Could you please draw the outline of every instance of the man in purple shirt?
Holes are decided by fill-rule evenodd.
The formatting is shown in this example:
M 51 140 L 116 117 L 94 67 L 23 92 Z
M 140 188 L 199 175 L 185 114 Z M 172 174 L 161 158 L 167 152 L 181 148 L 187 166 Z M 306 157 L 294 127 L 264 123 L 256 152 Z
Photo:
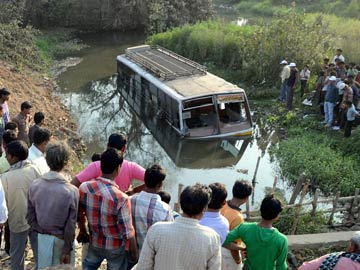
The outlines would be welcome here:
M 209 187 L 212 191 L 212 195 L 211 200 L 208 205 L 208 208 L 199 222 L 199 224 L 212 228 L 220 237 L 221 244 L 224 242 L 229 231 L 229 223 L 227 219 L 223 216 L 220 213 L 221 208 L 225 205 L 227 196 L 227 192 L 224 184 L 218 183 L 214 183 L 209 185 Z
M 29 189 L 27 219 L 33 230 L 38 232 L 38 270 L 53 265 L 74 263 L 73 240 L 74 240 L 77 217 L 79 197 L 79 192 L 77 188 L 70 184 L 63 173 L 63 169 L 67 165 L 70 155 L 70 148 L 64 143 L 59 142 L 48 145 L 46 152 L 46 162 L 50 168 L 50 172 L 46 173 L 32 183 Z

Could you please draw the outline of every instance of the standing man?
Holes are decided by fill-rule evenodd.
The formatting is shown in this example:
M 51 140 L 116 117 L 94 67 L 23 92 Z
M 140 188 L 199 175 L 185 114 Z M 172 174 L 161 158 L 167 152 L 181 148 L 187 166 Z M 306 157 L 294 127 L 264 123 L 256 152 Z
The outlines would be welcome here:
M 291 63 L 289 64 L 290 70 L 290 76 L 287 83 L 287 108 L 288 110 L 292 110 L 293 97 L 294 93 L 294 89 L 296 84 L 298 80 L 298 71 L 295 63 Z
M 143 270 L 188 270 L 192 269 L 201 270 L 217 270 L 221 269 L 221 258 L 220 239 L 217 233 L 213 230 L 205 226 L 200 225 L 199 221 L 202 217 L 206 209 L 211 196 L 211 190 L 203 184 L 196 184 L 195 185 L 186 187 L 180 196 L 180 202 L 183 212 L 183 216 L 178 218 L 173 222 L 159 222 L 153 225 L 148 232 L 140 256 L 139 263 L 132 269 Z
M 124 192 L 128 191 L 131 186 L 131 180 L 136 179 L 144 182 L 144 177 L 145 169 L 139 165 L 134 162 L 124 160 L 121 169 L 119 173 L 116 177 L 114 181 L 119 186 L 120 190 Z M 89 164 L 86 168 L 73 178 L 71 182 L 75 186 L 79 187 L 81 183 L 92 180 L 96 178 L 101 176 L 101 168 L 100 161 L 96 161 Z M 107 147 L 108 149 L 113 148 L 122 152 L 125 153 L 127 140 L 125 136 L 121 134 L 114 133 L 109 136 Z M 138 189 L 142 190 L 144 186 L 142 184 Z
M 29 146 L 29 136 L 28 138 L 29 129 L 31 121 L 31 113 L 32 105 L 27 101 L 26 101 L 21 104 L 21 112 L 16 115 L 13 119 L 12 121 L 16 123 L 18 126 L 18 139 L 25 141 Z
M 280 101 L 285 101 L 286 99 L 287 86 L 287 82 L 290 76 L 290 67 L 288 66 L 288 62 L 285 60 L 284 60 L 280 62 L 281 67 L 282 65 L 282 70 L 280 74 L 281 81 L 281 85 L 280 96 L 278 99 Z
M 159 221 L 174 221 L 172 211 L 169 205 L 162 201 L 160 196 L 157 194 L 161 189 L 166 176 L 165 170 L 159 165 L 156 164 L 146 169 L 145 174 L 145 189 L 139 193 L 136 194 L 131 197 L 131 206 L 133 222 L 135 228 L 136 234 L 136 238 L 139 250 L 140 252 L 146 235 L 149 228 L 154 224 Z
M 35 140 L 29 149 L 28 161 L 29 160 L 30 161 L 37 166 L 41 174 L 42 174 L 46 173 L 50 171 L 50 169 L 45 159 L 45 154 L 46 148 L 52 136 L 51 132 L 48 130 L 44 128 L 39 128 L 39 129 L 35 131 L 33 139 Z
M 252 193 L 253 188 L 250 182 L 243 180 L 237 180 L 234 184 L 232 191 L 233 196 L 232 199 L 227 201 L 225 205 L 220 212 L 229 222 L 229 227 L 230 231 L 234 229 L 239 225 L 244 222 L 244 218 L 241 211 L 240 206 L 245 204 L 248 201 L 249 197 Z M 240 255 L 239 251 L 230 251 L 226 249 L 222 249 L 222 269 L 237 270 L 242 269 L 242 259 Z M 242 241 L 238 240 L 236 242 L 239 246 Z
M 11 270 L 24 270 L 24 256 L 26 243 L 29 236 L 30 236 L 30 241 L 34 252 L 35 260 L 37 259 L 36 237 L 34 233 L 30 232 L 30 227 L 26 219 L 28 204 L 28 193 L 30 184 L 41 175 L 38 169 L 27 160 L 28 152 L 28 148 L 25 142 L 18 140 L 9 143 L 6 147 L 6 157 L 11 167 L 9 170 L 1 175 L 1 179 L 5 194 L 6 201 L 9 213 L 8 223 L 10 232 L 10 244 Z
M 38 269 L 43 269 L 46 267 L 61 264 L 70 264 L 74 265 L 75 259 L 74 255 L 73 242 L 75 236 L 75 232 L 78 209 L 79 193 L 77 188 L 69 183 L 63 173 L 64 167 L 68 164 L 70 156 L 70 148 L 64 143 L 57 142 L 48 146 L 46 150 L 46 160 L 51 171 L 46 173 L 40 178 L 36 179 L 30 186 L 29 190 L 27 219 L 32 229 L 38 233 Z
M 224 242 L 227 235 L 229 231 L 229 222 L 225 217 L 220 214 L 220 211 L 226 203 L 227 191 L 224 184 L 218 183 L 213 183 L 208 186 L 212 192 L 212 196 L 207 209 L 204 214 L 202 218 L 199 222 L 199 224 L 206 226 L 213 229 L 219 235 L 221 244 Z
M 336 59 L 338 59 L 340 61 L 345 62 L 345 58 L 342 54 L 342 48 L 341 50 L 340 48 L 336 50 L 336 54 L 333 59 L 331 63 L 336 64 Z
M 242 223 L 229 233 L 225 241 L 224 246 L 225 247 L 229 246 L 233 241 L 240 238 L 246 245 L 247 256 L 244 264 L 246 269 L 257 270 L 287 270 L 287 264 L 286 262 L 288 250 L 288 242 L 286 236 L 281 233 L 275 228 L 274 229 L 273 224 L 279 217 L 279 215 L 282 210 L 282 205 L 280 201 L 271 194 L 266 196 L 263 200 L 260 207 L 261 217 L 261 221 L 258 223 L 254 222 L 250 223 L 246 222 Z
M 129 246 L 131 260 L 137 262 L 138 252 L 136 243 L 135 232 L 132 222 L 130 198 L 120 190 L 114 180 L 119 173 L 123 159 L 120 151 L 110 148 L 101 155 L 101 167 L 102 175 L 95 180 L 84 182 L 79 189 L 80 194 L 79 213 L 79 225 L 81 233 L 85 236 L 86 228 L 84 214 L 88 222 L 88 226 L 90 231 L 90 243 L 87 255 L 83 262 L 83 269 L 88 270 L 95 270 L 99 268 L 103 260 L 107 259 L 107 269 L 112 270 L 127 270 L 128 264 L 128 255 L 125 248 Z
M 8 101 L 10 96 L 10 92 L 5 88 L 1 88 L 0 91 L 0 104 L 3 108 L 3 114 L 2 116 L 4 120 L 5 124 L 9 122 L 10 122 L 10 117 L 9 110 L 7 102 Z
M 325 97 L 325 102 L 324 106 L 325 118 L 326 127 L 331 127 L 333 122 L 334 109 L 335 105 L 339 99 L 339 91 L 337 87 L 336 86 L 336 77 L 331 75 L 328 79 L 329 83 L 327 89 Z
M 303 69 L 301 70 L 300 75 L 300 82 L 301 84 L 300 93 L 301 91 L 300 96 L 303 97 L 305 90 L 307 86 L 307 84 L 310 78 L 310 73 L 311 73 L 309 69 L 309 65 L 305 65 Z

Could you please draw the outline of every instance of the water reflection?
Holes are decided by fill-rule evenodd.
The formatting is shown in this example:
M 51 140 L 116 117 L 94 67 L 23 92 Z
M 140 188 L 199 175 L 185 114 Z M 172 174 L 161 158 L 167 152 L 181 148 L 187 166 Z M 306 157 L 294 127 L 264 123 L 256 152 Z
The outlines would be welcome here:
M 88 146 L 88 158 L 95 152 L 101 152 L 105 149 L 108 136 L 115 131 L 123 132 L 128 135 L 129 142 L 125 157 L 146 167 L 156 162 L 166 168 L 168 177 L 165 182 L 165 190 L 169 191 L 173 198 L 177 198 L 178 183 L 188 185 L 198 182 L 207 184 L 218 181 L 225 183 L 230 195 L 234 180 L 241 178 L 252 181 L 257 159 L 261 157 L 258 173 L 253 205 L 257 205 L 264 195 L 265 189 L 272 186 L 274 176 L 270 158 L 266 151 L 267 144 L 263 143 L 259 145 L 257 140 L 218 139 L 209 141 L 187 140 L 180 139 L 174 131 L 167 125 L 162 125 L 161 120 L 155 125 L 149 125 L 149 119 L 145 118 L 140 119 L 132 110 L 118 92 L 116 82 L 116 75 L 99 80 L 94 80 L 80 88 L 64 94 L 65 99 L 79 125 L 79 131 Z M 266 130 L 256 129 L 256 134 L 266 135 Z M 278 183 L 281 190 L 286 188 L 283 183 Z

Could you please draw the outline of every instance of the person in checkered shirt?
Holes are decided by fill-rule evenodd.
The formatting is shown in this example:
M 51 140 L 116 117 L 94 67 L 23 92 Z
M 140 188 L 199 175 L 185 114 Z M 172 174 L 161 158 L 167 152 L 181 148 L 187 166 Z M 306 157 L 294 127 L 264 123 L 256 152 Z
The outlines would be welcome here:
M 88 222 L 90 237 L 90 243 L 88 253 L 83 262 L 83 269 L 88 270 L 94 270 L 99 268 L 103 260 L 107 259 L 107 270 L 127 270 L 129 252 L 132 261 L 137 261 L 138 255 L 134 228 L 132 223 L 131 208 L 130 200 L 126 194 L 122 192 L 114 181 L 120 170 L 123 159 L 121 152 L 112 148 L 105 151 L 101 156 L 101 167 L 102 175 L 94 180 L 82 183 L 79 189 L 80 194 L 79 209 L 79 227 L 82 234 L 86 231 L 84 215 Z

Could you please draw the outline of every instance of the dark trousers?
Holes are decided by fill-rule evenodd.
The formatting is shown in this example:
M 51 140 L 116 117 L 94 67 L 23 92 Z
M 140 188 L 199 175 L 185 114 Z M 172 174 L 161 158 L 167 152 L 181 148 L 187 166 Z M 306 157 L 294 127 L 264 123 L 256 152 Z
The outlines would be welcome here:
M 300 92 L 301 93 L 300 96 L 303 97 L 306 87 L 307 83 L 307 80 L 300 80 L 301 83 Z
M 287 97 L 286 95 L 287 101 L 287 108 L 288 110 L 292 110 L 293 97 L 294 93 L 294 87 L 292 86 L 287 86 Z
M 354 120 L 351 121 L 347 120 L 345 126 L 344 138 L 345 137 L 349 137 L 351 136 L 351 132 L 354 121 Z
M 4 229 L 0 231 L 0 247 L 2 243 L 2 234 L 4 234 L 5 248 L 6 253 L 9 254 L 10 254 L 10 234 L 9 227 L 10 226 L 6 225 L 2 228 Z

